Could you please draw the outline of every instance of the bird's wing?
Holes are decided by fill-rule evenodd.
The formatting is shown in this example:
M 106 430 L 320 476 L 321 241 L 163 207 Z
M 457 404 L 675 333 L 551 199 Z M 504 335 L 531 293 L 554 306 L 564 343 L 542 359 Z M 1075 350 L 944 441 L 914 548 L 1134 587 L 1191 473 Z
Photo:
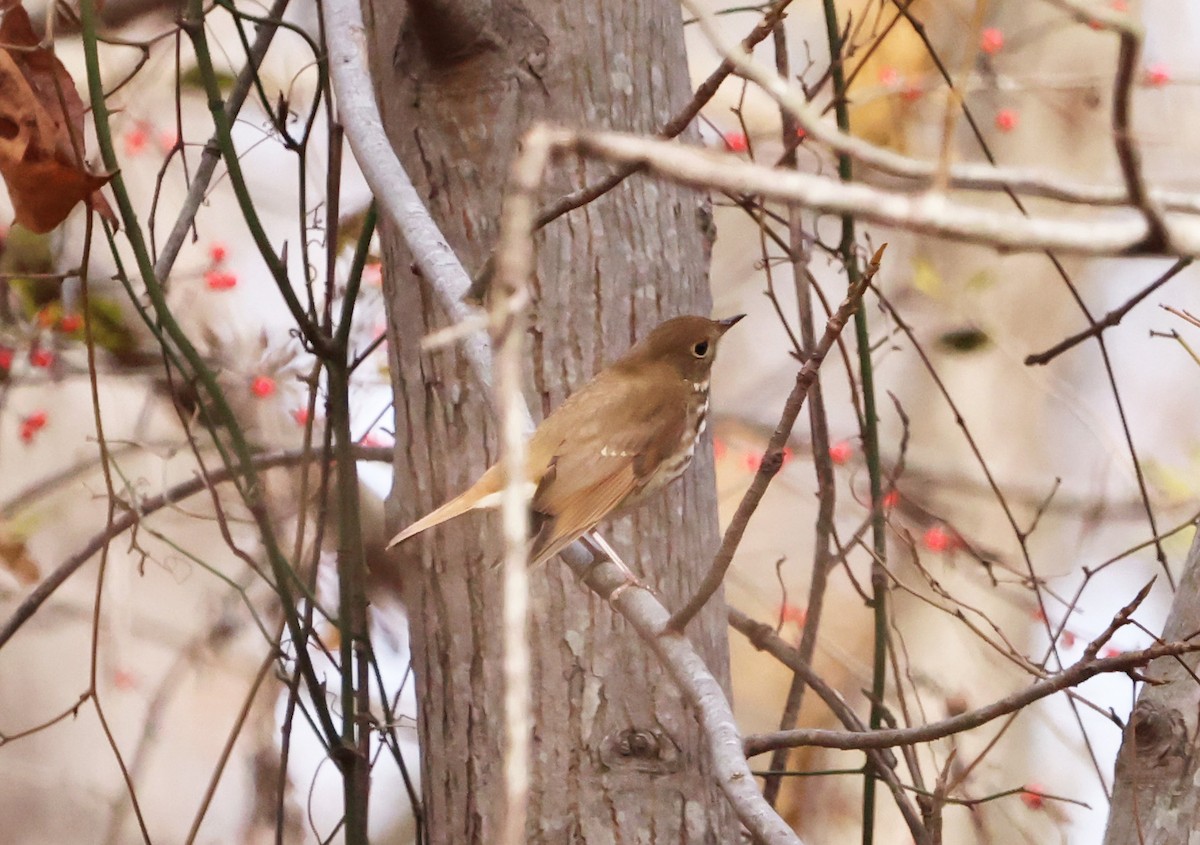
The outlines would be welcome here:
M 535 537 L 532 558 L 534 563 L 541 563 L 596 525 L 628 497 L 642 488 L 662 462 L 679 446 L 687 422 L 686 395 L 672 385 L 666 389 L 641 382 L 614 382 L 600 387 L 586 403 L 591 413 L 583 420 L 572 414 L 570 427 L 551 424 L 531 450 L 549 455 L 545 472 L 533 496 L 532 509 L 541 526 Z

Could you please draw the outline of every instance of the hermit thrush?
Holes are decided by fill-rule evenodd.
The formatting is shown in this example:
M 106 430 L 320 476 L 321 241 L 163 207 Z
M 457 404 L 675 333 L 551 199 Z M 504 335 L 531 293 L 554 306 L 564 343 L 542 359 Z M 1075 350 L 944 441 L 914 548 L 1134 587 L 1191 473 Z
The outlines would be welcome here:
M 533 566 L 545 562 L 608 516 L 634 506 L 681 475 L 691 463 L 698 438 L 706 426 L 710 375 L 718 341 L 744 314 L 718 321 L 696 316 L 677 317 L 660 324 L 644 340 L 578 390 L 540 424 L 529 442 L 526 475 L 533 490 L 531 503 L 533 540 L 529 558 Z M 494 464 L 469 489 L 400 532 L 389 542 L 389 548 L 418 533 L 471 510 L 498 506 L 505 481 L 502 465 Z

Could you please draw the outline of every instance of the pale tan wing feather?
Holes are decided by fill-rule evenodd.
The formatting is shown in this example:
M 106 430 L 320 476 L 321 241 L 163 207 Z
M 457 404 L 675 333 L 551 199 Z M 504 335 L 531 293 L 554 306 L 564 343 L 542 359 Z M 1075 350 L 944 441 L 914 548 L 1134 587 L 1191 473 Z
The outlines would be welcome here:
M 687 384 L 652 385 L 645 381 L 608 384 L 597 394 L 604 397 L 602 406 L 583 420 L 572 420 L 569 429 L 550 420 L 531 450 L 549 454 L 548 465 L 532 500 L 532 511 L 544 520 L 542 530 L 537 534 L 531 556 L 534 563 L 543 562 L 590 529 L 646 484 L 660 464 L 680 444 L 687 421 Z M 624 421 L 615 431 L 610 422 L 616 418 Z
M 556 501 L 559 510 L 552 514 L 536 511 L 545 519 L 542 529 L 534 538 L 530 558 L 531 565 L 537 565 L 547 560 L 592 528 L 615 508 L 639 485 L 631 464 L 626 462 L 621 468 L 593 488 L 580 490 L 574 496 Z

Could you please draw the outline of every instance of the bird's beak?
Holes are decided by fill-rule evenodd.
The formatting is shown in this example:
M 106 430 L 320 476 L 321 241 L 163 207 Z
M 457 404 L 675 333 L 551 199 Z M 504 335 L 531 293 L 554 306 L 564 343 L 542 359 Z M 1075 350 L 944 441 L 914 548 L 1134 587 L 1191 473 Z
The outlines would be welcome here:
M 715 321 L 719 327 L 722 335 L 745 317 L 745 314 L 739 314 L 734 316 L 720 320 Z

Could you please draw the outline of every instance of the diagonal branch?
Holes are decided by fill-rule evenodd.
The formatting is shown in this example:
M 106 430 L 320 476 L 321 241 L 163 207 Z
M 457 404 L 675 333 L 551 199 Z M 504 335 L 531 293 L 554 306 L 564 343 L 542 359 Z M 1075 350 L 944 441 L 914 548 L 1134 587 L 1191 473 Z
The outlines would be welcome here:
M 799 845 L 799 838 L 765 801 L 755 782 L 742 750 L 742 743 L 731 708 L 722 688 L 687 638 L 668 629 L 669 613 L 651 592 L 641 587 L 629 587 L 625 574 L 607 558 L 597 562 L 576 542 L 562 554 L 563 561 L 597 594 L 608 599 L 612 605 L 634 628 L 640 637 L 657 655 L 688 703 L 695 710 L 708 744 L 719 786 L 724 791 L 739 819 L 758 843 Z
M 561 216 L 604 195 L 642 168 L 636 164 L 626 164 L 592 185 L 587 185 L 569 194 L 563 196 L 539 210 L 536 225 L 540 228 Z M 682 133 L 712 98 L 725 80 L 735 71 L 735 65 L 726 58 L 697 88 L 691 101 L 678 113 L 658 130 L 655 136 L 665 140 L 673 139 Z M 771 34 L 774 29 L 782 24 L 785 10 L 792 0 L 778 0 L 764 11 L 762 19 L 740 43 L 742 50 L 749 51 Z
M 471 280 L 428 211 L 403 166 L 397 158 L 387 137 L 375 99 L 371 78 L 365 62 L 368 49 L 361 9 L 357 0 L 328 0 L 322 4 L 323 19 L 328 36 L 330 76 L 337 101 L 338 114 L 359 166 L 380 207 L 402 234 L 420 274 L 452 323 L 467 321 L 476 312 L 463 301 L 470 288 Z M 491 392 L 492 352 L 485 335 L 477 332 L 463 339 L 462 347 L 472 375 L 484 389 L 485 394 Z
M 804 680 L 848 729 L 846 734 L 853 737 L 874 735 L 836 691 L 825 682 L 799 654 L 797 650 L 779 637 L 770 626 L 757 622 L 732 606 L 728 611 L 729 624 L 748 638 L 752 645 L 773 655 Z M 896 764 L 895 756 L 883 748 L 867 748 L 867 755 L 872 764 L 874 774 L 886 783 L 915 841 L 924 845 L 929 841 L 929 835 L 895 770 Z M 748 758 L 771 748 L 753 749 L 746 743 L 744 752 Z
M 1173 278 L 1193 262 L 1193 258 L 1184 258 L 1179 260 L 1156 280 L 1118 307 L 1108 312 L 1105 316 L 1091 324 L 1088 328 L 1066 338 L 1043 352 L 1029 355 L 1024 360 L 1025 366 L 1044 365 L 1090 337 L 1098 336 L 1106 330 L 1116 325 L 1138 304 Z
M 241 469 L 223 465 L 203 476 L 199 475 L 171 487 L 161 493 L 138 502 L 113 519 L 111 524 L 88 540 L 82 547 L 60 564 L 32 590 L 0 628 L 0 650 L 57 590 L 68 579 L 114 538 L 137 525 L 141 520 L 162 509 L 208 489 L 213 485 L 228 482 L 240 475 Z M 265 470 L 324 458 L 319 452 L 292 450 L 259 455 L 254 458 L 254 469 Z M 355 455 L 362 460 L 390 461 L 393 455 L 390 448 L 355 446 Z

